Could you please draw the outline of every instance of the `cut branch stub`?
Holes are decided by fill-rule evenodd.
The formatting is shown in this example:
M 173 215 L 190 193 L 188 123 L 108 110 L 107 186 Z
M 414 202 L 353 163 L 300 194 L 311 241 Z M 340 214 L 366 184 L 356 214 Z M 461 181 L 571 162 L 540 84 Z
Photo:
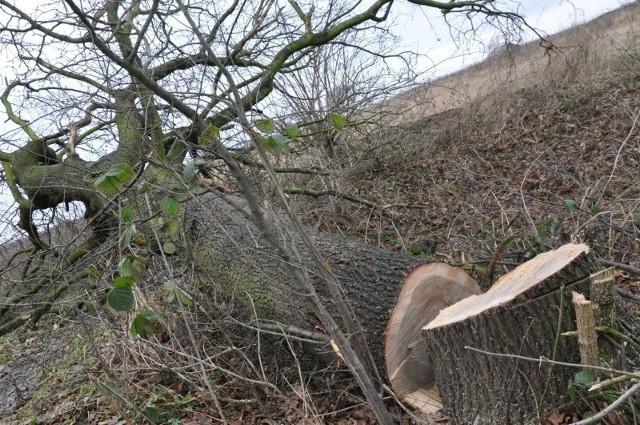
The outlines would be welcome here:
M 428 263 L 415 268 L 404 280 L 396 303 L 392 311 L 385 333 L 385 347 L 384 351 L 387 372 L 392 386 L 397 395 L 407 403 L 427 413 L 438 410 L 442 407 L 435 385 L 435 378 L 432 364 L 425 354 L 424 341 L 420 334 L 422 327 L 434 319 L 440 310 L 471 295 L 480 293 L 480 289 L 476 282 L 461 269 L 439 263 Z

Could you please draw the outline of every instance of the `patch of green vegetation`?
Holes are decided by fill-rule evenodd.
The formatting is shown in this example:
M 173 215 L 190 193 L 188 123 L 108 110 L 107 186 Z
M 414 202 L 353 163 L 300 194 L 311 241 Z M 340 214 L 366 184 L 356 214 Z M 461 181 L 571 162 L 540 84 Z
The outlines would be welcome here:
M 192 411 L 196 401 L 190 393 L 185 395 L 177 394 L 170 395 L 166 388 L 162 387 L 154 393 L 150 397 L 145 404 L 142 410 L 143 414 L 152 424 L 177 425 L 181 423 L 181 418 Z
M 610 404 L 620 396 L 620 392 L 609 387 L 600 389 L 593 391 L 588 390 L 599 381 L 591 371 L 579 371 L 569 382 L 567 388 L 567 392 L 572 403 L 582 419 L 586 419 L 594 415 L 599 411 L 603 402 Z

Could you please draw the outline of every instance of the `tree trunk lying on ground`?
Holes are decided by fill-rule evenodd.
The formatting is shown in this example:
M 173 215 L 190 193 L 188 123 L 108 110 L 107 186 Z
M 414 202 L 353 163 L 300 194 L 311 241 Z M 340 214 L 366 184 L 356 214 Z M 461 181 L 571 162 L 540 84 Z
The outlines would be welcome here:
M 455 423 L 500 423 L 509 416 L 514 424 L 534 418 L 538 411 L 565 398 L 567 381 L 575 374 L 575 370 L 493 357 L 468 350 L 466 346 L 487 351 L 580 363 L 576 338 L 559 337 L 561 332 L 575 329 L 570 290 L 588 290 L 590 274 L 597 269 L 585 245 L 567 245 L 551 253 L 542 254 L 503 277 L 486 294 L 480 295 L 478 286 L 464 271 L 442 264 L 419 264 L 411 257 L 370 246 L 359 241 L 306 229 L 325 262 L 336 277 L 363 328 L 378 371 L 386 375 L 401 399 L 429 413 L 439 407 L 438 389 L 445 408 Z M 299 286 L 257 228 L 227 201 L 240 201 L 230 196 L 207 196 L 191 202 L 185 223 L 188 239 L 196 243 L 192 250 L 195 262 L 214 284 L 220 295 L 233 298 L 255 316 L 304 329 L 322 329 L 310 302 L 294 290 Z M 278 214 L 269 214 L 268 219 L 284 245 L 289 245 L 298 257 L 285 260 L 304 270 L 335 317 L 337 309 L 316 266 L 309 260 L 311 253 L 298 237 L 292 238 L 283 231 L 288 226 Z M 434 320 L 440 310 L 452 304 Z
M 554 252 L 542 254 L 500 279 L 487 293 L 480 295 L 478 286 L 464 271 L 444 264 L 421 263 L 413 257 L 377 248 L 359 241 L 306 228 L 308 234 L 326 266 L 336 278 L 362 327 L 377 371 L 386 376 L 401 399 L 428 412 L 444 406 L 453 423 L 504 423 L 506 417 L 516 424 L 534 418 L 538 410 L 564 399 L 568 380 L 577 370 L 556 367 L 549 375 L 549 365 L 488 356 L 465 348 L 471 347 L 492 352 L 579 362 L 577 340 L 559 336 L 561 332 L 574 330 L 570 290 L 587 293 L 589 276 L 596 269 L 585 245 L 567 245 Z M 312 254 L 299 235 L 290 235 L 291 222 L 276 213 L 266 214 L 269 229 L 294 255 L 286 259 L 276 252 L 260 230 L 254 226 L 242 199 L 226 194 L 213 193 L 186 201 L 183 210 L 184 246 L 176 261 L 191 260 L 201 290 L 210 293 L 226 306 L 246 318 L 282 324 L 283 334 L 294 328 L 317 332 L 324 332 L 309 296 L 299 293 L 298 274 L 292 273 L 291 265 L 308 277 L 334 317 L 338 318 L 338 308 L 328 289 L 319 265 L 310 260 Z M 323 352 L 332 350 L 324 345 Z

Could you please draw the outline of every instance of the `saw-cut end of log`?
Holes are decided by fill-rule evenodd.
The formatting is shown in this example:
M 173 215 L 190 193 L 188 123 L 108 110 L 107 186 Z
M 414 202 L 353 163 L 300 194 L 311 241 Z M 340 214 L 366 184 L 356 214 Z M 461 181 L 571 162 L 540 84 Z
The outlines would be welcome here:
M 465 298 L 481 292 L 475 280 L 460 269 L 441 263 L 428 263 L 415 268 L 404 280 L 396 303 L 390 315 L 385 334 L 385 362 L 391 385 L 395 393 L 406 403 L 426 413 L 433 413 L 443 408 L 435 383 L 432 363 L 425 357 L 425 344 L 421 334 L 421 329 L 438 315 L 440 310 Z
M 496 281 L 490 289 L 483 294 L 471 296 L 441 311 L 436 318 L 427 325 L 424 329 L 431 329 L 459 322 L 489 310 L 494 307 L 511 302 L 519 295 L 523 294 L 540 283 L 557 273 L 571 263 L 578 257 L 589 252 L 589 247 L 584 244 L 567 244 L 555 250 L 539 254 L 531 260 L 519 266 Z

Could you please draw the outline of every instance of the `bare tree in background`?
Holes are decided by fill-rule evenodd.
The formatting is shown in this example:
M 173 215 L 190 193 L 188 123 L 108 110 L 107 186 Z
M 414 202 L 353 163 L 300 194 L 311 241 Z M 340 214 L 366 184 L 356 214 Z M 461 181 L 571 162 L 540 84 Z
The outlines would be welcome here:
M 356 377 L 381 423 L 392 423 L 375 385 L 380 367 L 380 334 L 386 312 L 397 294 L 394 284 L 411 264 L 408 258 L 329 235 L 306 230 L 290 209 L 279 182 L 280 174 L 315 172 L 272 167 L 273 156 L 290 154 L 290 147 L 310 122 L 331 121 L 334 128 L 321 131 L 339 130 L 369 102 L 379 99 L 385 88 L 373 83 L 369 68 L 389 54 L 373 45 L 361 46 L 366 34 L 384 23 L 394 2 L 390 0 L 347 2 L 246 1 L 234 0 L 223 2 L 175 0 L 42 1 L 31 9 L 10 1 L 0 0 L 0 46 L 9 57 L 15 78 L 7 82 L 0 97 L 5 112 L 17 129 L 1 135 L 3 179 L 18 210 L 19 228 L 30 238 L 32 256 L 51 260 L 27 261 L 21 276 L 29 282 L 7 296 L 0 310 L 0 334 L 10 332 L 29 320 L 36 322 L 73 284 L 102 275 L 98 287 L 107 290 L 107 301 L 114 310 L 137 312 L 138 325 L 148 319 L 136 306 L 131 286 L 153 278 L 153 272 L 143 272 L 147 265 L 161 263 L 165 277 L 187 281 L 185 290 L 208 287 L 253 311 L 258 318 L 301 328 L 320 327 L 337 346 L 342 357 Z M 72 249 L 58 249 L 39 233 L 38 213 L 81 204 L 88 232 Z M 429 0 L 412 0 L 414 4 L 453 13 L 474 14 L 521 23 L 520 16 L 498 10 L 494 1 L 437 2 Z M 263 108 L 275 93 L 288 104 L 290 119 L 279 121 L 274 107 Z M 214 172 L 216 167 L 233 180 L 222 185 Z M 194 274 L 187 277 L 178 265 L 187 262 Z M 25 314 L 25 306 L 37 294 L 39 302 Z M 265 193 L 275 194 L 276 202 L 268 202 Z M 389 75 L 389 83 L 406 81 Z

